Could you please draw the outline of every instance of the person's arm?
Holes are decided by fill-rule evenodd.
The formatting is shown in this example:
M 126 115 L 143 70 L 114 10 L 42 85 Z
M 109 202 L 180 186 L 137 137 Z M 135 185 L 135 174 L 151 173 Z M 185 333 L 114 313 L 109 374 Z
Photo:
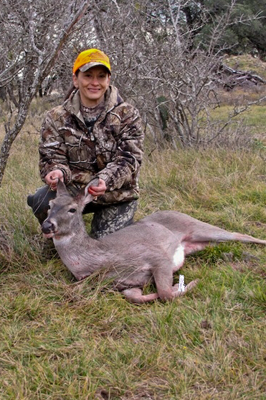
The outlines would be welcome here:
M 46 114 L 46 116 L 41 129 L 41 137 L 39 147 L 39 153 L 40 157 L 39 164 L 40 172 L 42 180 L 48 184 L 53 184 L 50 181 L 58 178 L 57 174 L 49 174 L 53 171 L 62 171 L 63 179 L 66 184 L 71 181 L 71 173 L 66 155 L 67 151 L 66 146 L 62 138 L 59 134 L 58 129 L 54 121 L 59 118 L 55 109 Z
M 121 188 L 125 183 L 131 183 L 133 179 L 137 177 L 141 165 L 143 154 L 143 144 L 144 136 L 141 119 L 138 110 L 131 106 L 127 105 L 122 109 L 120 131 L 117 138 L 118 142 L 117 150 L 111 162 L 109 162 L 105 168 L 95 175 L 104 180 L 108 191 Z

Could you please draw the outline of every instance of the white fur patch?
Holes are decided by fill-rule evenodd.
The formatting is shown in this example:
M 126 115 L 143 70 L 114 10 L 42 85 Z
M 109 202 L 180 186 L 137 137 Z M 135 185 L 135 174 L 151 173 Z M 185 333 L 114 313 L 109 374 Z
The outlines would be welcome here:
M 55 247 L 56 245 L 57 244 L 64 245 L 68 245 L 69 243 L 72 239 L 74 235 L 72 233 L 67 236 L 59 237 L 58 238 L 54 236 L 53 239 Z
M 185 258 L 184 247 L 183 245 L 179 245 L 176 250 L 173 257 L 173 261 L 175 266 L 177 267 L 181 267 L 183 265 Z

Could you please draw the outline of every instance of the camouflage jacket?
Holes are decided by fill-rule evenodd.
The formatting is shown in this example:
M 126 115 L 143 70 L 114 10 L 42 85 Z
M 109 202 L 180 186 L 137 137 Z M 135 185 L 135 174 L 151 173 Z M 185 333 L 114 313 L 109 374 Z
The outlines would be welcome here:
M 143 153 L 143 140 L 144 136 L 139 112 L 131 105 L 123 101 L 115 87 L 111 85 L 106 92 L 105 108 L 95 123 L 90 135 L 80 111 L 80 97 L 78 91 L 73 92 L 63 105 L 56 107 L 47 113 L 41 132 L 41 139 L 39 147 L 40 161 L 40 171 L 42 180 L 51 171 L 57 169 L 62 170 L 65 183 L 80 187 L 88 183 L 93 177 L 97 176 L 105 181 L 107 188 L 106 194 L 97 198 L 97 203 L 106 204 L 137 199 L 139 195 L 138 179 Z

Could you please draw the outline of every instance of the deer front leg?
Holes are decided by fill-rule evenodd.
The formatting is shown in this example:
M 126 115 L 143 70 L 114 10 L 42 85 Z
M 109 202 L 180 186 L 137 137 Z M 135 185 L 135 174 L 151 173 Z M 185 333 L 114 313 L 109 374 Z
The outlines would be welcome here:
M 140 304 L 147 302 L 153 301 L 159 298 L 159 296 L 157 293 L 153 293 L 145 295 L 143 295 L 143 293 L 142 289 L 138 288 L 129 288 L 131 289 L 127 289 L 122 292 L 128 301 L 135 303 Z
M 127 300 L 133 303 L 140 304 L 153 301 L 158 299 L 160 298 L 158 294 L 159 293 L 152 293 L 145 295 L 143 295 L 143 291 L 139 288 L 130 288 L 132 289 L 127 289 L 123 291 L 122 292 Z M 166 298 L 162 299 L 163 300 L 172 300 L 177 297 L 183 296 L 184 295 L 191 290 L 198 284 L 199 280 L 197 280 L 199 279 L 192 281 L 185 287 L 184 291 L 180 291 L 178 286 L 180 286 L 177 284 L 172 287 L 172 291 L 171 295 Z
M 127 300 L 134 303 L 138 304 L 142 304 L 148 302 L 153 301 L 159 298 L 159 296 L 157 293 L 153 293 L 145 295 L 143 295 L 143 291 L 139 288 L 131 288 L 129 289 L 123 290 L 122 292 Z

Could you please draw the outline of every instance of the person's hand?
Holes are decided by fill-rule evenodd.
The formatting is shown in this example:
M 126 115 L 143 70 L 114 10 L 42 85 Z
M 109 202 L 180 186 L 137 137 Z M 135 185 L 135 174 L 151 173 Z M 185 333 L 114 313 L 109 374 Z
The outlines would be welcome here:
M 88 190 L 91 195 L 95 197 L 99 196 L 104 194 L 107 188 L 104 180 L 103 180 L 99 178 L 99 181 L 98 186 L 90 186 Z
M 49 185 L 51 190 L 56 190 L 57 188 L 57 184 L 58 180 L 61 180 L 63 183 L 63 173 L 60 169 L 52 171 L 45 176 L 45 181 L 47 185 Z

